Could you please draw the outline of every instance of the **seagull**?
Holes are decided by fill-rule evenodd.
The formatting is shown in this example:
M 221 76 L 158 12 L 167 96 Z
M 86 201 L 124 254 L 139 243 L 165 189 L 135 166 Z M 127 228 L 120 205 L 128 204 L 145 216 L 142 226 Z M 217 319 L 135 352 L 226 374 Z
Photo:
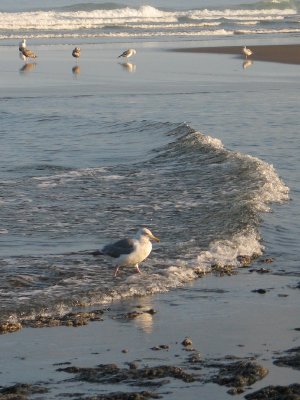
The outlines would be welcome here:
M 72 52 L 72 56 L 77 59 L 81 56 L 80 55 L 81 49 L 79 47 L 75 47 L 73 51 Z
M 132 56 L 136 54 L 136 50 L 134 49 L 129 49 L 125 51 L 119 56 L 118 57 L 118 58 L 122 57 L 127 59 Z
M 252 50 L 251 50 L 245 46 L 244 45 L 243 52 L 247 60 L 247 57 L 252 55 L 253 54 Z
M 20 57 L 22 53 L 23 57 L 21 58 L 24 59 L 26 62 L 28 58 L 33 59 L 37 58 L 37 55 L 32 51 L 26 48 L 25 48 L 20 51 L 20 54 L 21 52 Z
M 24 39 L 20 42 L 19 43 L 19 51 L 22 52 L 22 50 L 26 48 L 26 39 Z
M 137 272 L 141 274 L 141 272 L 139 268 L 139 264 L 147 258 L 151 252 L 152 248 L 151 239 L 157 242 L 161 241 L 147 228 L 144 227 L 139 230 L 134 238 L 127 238 L 119 240 L 116 242 L 106 245 L 100 250 L 93 253 L 93 255 L 107 255 L 116 259 L 114 277 L 116 277 L 120 267 L 133 266 L 136 268 Z

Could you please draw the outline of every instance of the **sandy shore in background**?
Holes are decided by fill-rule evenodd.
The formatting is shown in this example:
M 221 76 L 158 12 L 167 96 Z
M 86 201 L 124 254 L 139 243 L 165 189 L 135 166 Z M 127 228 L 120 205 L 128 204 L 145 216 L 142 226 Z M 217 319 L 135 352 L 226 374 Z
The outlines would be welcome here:
M 259 45 L 249 46 L 253 52 L 253 54 L 250 58 L 249 56 L 248 59 L 260 61 L 273 62 L 292 64 L 300 64 L 300 45 L 296 44 L 291 44 L 289 45 Z M 202 53 L 225 54 L 235 54 L 244 57 L 241 46 L 227 46 L 223 47 L 207 47 L 185 48 L 180 48 L 173 50 L 177 52 Z

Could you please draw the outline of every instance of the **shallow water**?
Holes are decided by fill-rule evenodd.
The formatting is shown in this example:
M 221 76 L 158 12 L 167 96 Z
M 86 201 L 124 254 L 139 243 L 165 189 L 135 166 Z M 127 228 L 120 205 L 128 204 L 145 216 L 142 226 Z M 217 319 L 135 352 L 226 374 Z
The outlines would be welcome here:
M 33 71 L 19 73 L 12 56 L 14 49 L 6 48 L 8 62 L 3 69 L 1 146 L 4 155 L 1 159 L 1 267 L 3 279 L 1 283 L 1 314 L 3 319 L 65 312 L 72 306 L 96 304 L 133 296 L 165 291 L 195 279 L 194 268 L 208 270 L 213 262 L 237 264 L 237 255 L 259 253 L 266 247 L 267 253 L 276 256 L 274 271 L 280 273 L 284 263 L 285 274 L 297 273 L 299 227 L 295 216 L 299 215 L 299 200 L 297 191 L 299 154 L 297 137 L 298 115 L 298 101 L 297 66 L 269 65 L 257 62 L 248 70 L 242 70 L 242 60 L 231 56 L 182 54 L 166 52 L 159 46 L 139 46 L 134 73 L 114 60 L 120 46 L 112 45 L 101 48 L 92 45 L 85 48 L 85 56 L 80 62 L 81 72 L 74 77 L 72 70 L 73 66 L 63 46 L 40 48 L 41 60 Z M 125 235 L 134 233 L 135 227 L 145 224 L 162 240 L 142 267 L 145 272 L 142 279 L 125 269 L 118 280 L 112 278 L 112 261 L 92 257 L 88 253 L 101 245 Z M 94 69 L 101 56 L 101 70 Z M 275 203 L 275 213 L 266 214 Z

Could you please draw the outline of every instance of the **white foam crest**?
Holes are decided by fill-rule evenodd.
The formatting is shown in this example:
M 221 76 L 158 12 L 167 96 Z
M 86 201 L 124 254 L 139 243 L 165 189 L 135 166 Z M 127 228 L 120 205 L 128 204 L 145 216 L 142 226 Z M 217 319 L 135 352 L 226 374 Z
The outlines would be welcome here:
M 126 24 L 122 26 L 125 28 L 148 29 L 176 29 L 185 28 L 206 27 L 212 27 L 221 25 L 221 22 L 200 22 L 196 23 L 182 23 L 176 24 L 178 23 L 168 24 L 150 24 L 146 23 L 142 24 L 136 24 L 132 25 Z
M 214 138 L 210 136 L 204 135 L 202 138 L 202 142 L 209 146 L 210 146 L 216 149 L 222 149 L 225 147 L 220 139 Z
M 178 18 L 186 18 L 199 20 L 222 19 L 245 19 L 249 18 L 258 20 L 268 18 L 283 18 L 287 16 L 296 14 L 296 11 L 292 9 L 241 10 L 225 9 L 227 10 L 210 10 L 206 9 L 202 10 L 174 11 L 176 12 L 163 11 L 148 5 L 137 8 L 132 8 L 128 7 L 119 9 L 69 12 L 53 11 L 20 12 L 16 13 L 0 13 L 0 25 L 2 30 L 14 31 L 25 30 L 49 30 L 53 31 L 68 30 L 89 29 L 102 27 L 111 24 L 137 23 L 154 22 L 167 23 L 178 22 Z
M 300 31 L 300 29 L 261 29 L 259 30 L 236 30 L 235 29 L 234 34 L 272 34 L 291 33 L 299 33 Z
M 248 26 L 251 25 L 255 25 L 259 24 L 259 21 L 254 21 L 250 20 L 248 21 L 239 21 L 235 24 L 240 25 L 244 25 Z
M 273 202 L 281 203 L 289 200 L 289 189 L 280 178 L 272 165 L 265 162 L 255 157 L 247 155 L 241 155 L 242 158 L 248 159 L 256 164 L 257 174 L 261 177 L 263 177 L 264 181 L 259 190 L 258 190 L 253 198 L 253 202 L 255 205 L 257 210 L 262 212 L 266 212 L 270 211 L 269 204 Z
M 200 143 L 212 148 L 219 150 L 224 149 L 224 146 L 221 140 L 217 138 L 212 137 L 208 135 L 204 135 L 203 133 L 196 131 L 192 132 L 187 135 L 187 139 L 190 140 L 192 145 L 195 144 Z
M 198 264 L 203 268 L 209 269 L 212 265 L 217 264 L 222 266 L 227 265 L 240 266 L 238 259 L 239 256 L 251 256 L 254 254 L 261 255 L 263 251 L 264 247 L 260 242 L 260 239 L 257 232 L 254 230 L 249 231 L 251 232 L 246 232 L 237 234 L 233 236 L 230 240 L 218 240 L 211 243 L 208 250 L 200 253 L 197 259 Z
M 163 31 L 159 32 L 133 33 L 129 32 L 111 33 L 105 33 L 101 32 L 94 34 L 84 34 L 84 38 L 142 38 L 165 37 L 167 36 L 172 37 L 182 37 L 215 36 L 231 36 L 237 32 L 230 30 L 221 29 L 216 31 L 208 30 L 199 31 L 183 32 L 167 32 Z M 82 35 L 77 33 L 59 34 L 54 33 L 48 34 L 39 33 L 33 34 L 26 35 L 27 39 L 38 38 L 44 39 L 49 38 L 79 38 L 83 37 Z M 0 35 L 0 39 L 19 39 L 21 35 Z
M 84 11 L 72 12 L 61 12 L 47 11 L 12 13 L 0 13 L 0 23 L 1 29 L 8 29 L 12 30 L 25 29 L 64 30 L 86 28 L 93 28 L 109 24 L 121 24 L 128 21 L 134 22 L 151 21 L 160 21 L 163 19 L 164 22 L 177 22 L 176 14 L 169 12 L 163 12 L 151 6 L 143 6 L 138 9 L 130 8 L 129 7 L 115 10 L 97 10 L 88 12 Z
M 203 10 L 194 10 L 189 13 L 188 18 L 199 18 L 203 19 L 208 18 L 220 19 L 218 18 L 234 19 L 242 17 L 243 18 L 249 18 L 249 17 L 257 19 L 261 18 L 265 18 L 265 16 L 286 16 L 293 15 L 297 14 L 296 10 L 292 9 L 287 9 L 283 10 L 279 9 L 257 9 L 249 10 L 240 9 L 242 10 L 237 9 L 237 10 L 232 9 L 220 10 L 210 10 L 207 9 Z

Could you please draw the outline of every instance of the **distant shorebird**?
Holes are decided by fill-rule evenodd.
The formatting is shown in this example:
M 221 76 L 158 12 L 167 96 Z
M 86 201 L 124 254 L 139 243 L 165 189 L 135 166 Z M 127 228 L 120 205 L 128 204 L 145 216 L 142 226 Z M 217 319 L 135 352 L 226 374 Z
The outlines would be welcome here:
M 81 56 L 80 55 L 81 49 L 79 47 L 75 47 L 73 51 L 72 52 L 72 56 L 77 59 Z
M 105 246 L 100 250 L 93 253 L 93 255 L 107 255 L 116 259 L 114 276 L 116 276 L 120 267 L 133 266 L 136 268 L 138 273 L 142 273 L 141 272 L 138 265 L 148 257 L 152 250 L 152 245 L 151 240 L 159 242 L 159 239 L 153 235 L 151 231 L 147 228 L 141 228 L 139 230 L 134 238 L 126 238 Z
M 251 50 L 245 46 L 244 45 L 243 52 L 243 53 L 245 56 L 247 60 L 247 57 L 252 55 L 253 54 L 252 50 Z
M 129 49 L 125 51 L 120 55 L 119 54 L 118 58 L 122 57 L 127 59 L 132 56 L 136 54 L 136 50 L 134 49 Z
M 25 61 L 27 61 L 29 59 L 33 59 L 37 58 L 37 55 L 32 51 L 26 48 L 25 48 L 20 51 L 20 54 L 21 52 L 20 57 Z
M 19 43 L 19 51 L 22 52 L 22 50 L 26 48 L 26 39 L 24 39 L 20 42 Z

